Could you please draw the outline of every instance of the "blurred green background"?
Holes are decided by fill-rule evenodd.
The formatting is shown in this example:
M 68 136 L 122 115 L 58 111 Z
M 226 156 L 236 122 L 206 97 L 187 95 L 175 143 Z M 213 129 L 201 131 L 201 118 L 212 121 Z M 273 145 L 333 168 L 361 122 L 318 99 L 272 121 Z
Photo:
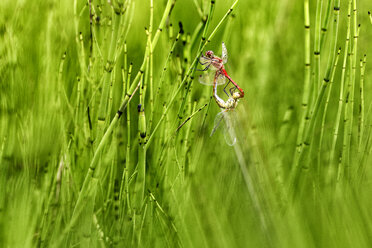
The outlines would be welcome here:
M 0 5 L 0 242 L 3 247 L 245 247 L 371 247 L 372 241 L 370 143 L 371 58 L 372 23 L 367 12 L 372 6 L 369 1 L 357 1 L 357 23 L 361 24 L 357 43 L 354 113 L 349 161 L 340 163 L 343 154 L 344 122 L 342 118 L 335 154 L 335 161 L 329 161 L 338 104 L 347 26 L 348 1 L 341 1 L 337 45 L 341 50 L 325 120 L 322 148 L 318 153 L 322 117 L 325 107 L 325 96 L 311 132 L 312 142 L 304 164 L 300 164 L 301 176 L 298 190 L 290 188 L 290 175 L 295 165 L 298 132 L 301 121 L 301 101 L 304 89 L 304 1 L 240 0 L 205 48 L 221 56 L 221 41 L 225 42 L 229 56 L 226 71 L 246 92 L 236 108 L 237 123 L 235 129 L 238 140 L 233 148 L 225 143 L 222 128 L 210 138 L 216 114 L 220 111 L 212 97 L 212 88 L 198 83 L 197 78 L 201 72 L 190 70 L 196 79 L 189 80 L 188 71 L 199 54 L 198 49 L 207 18 L 211 17 L 207 33 L 211 33 L 235 1 L 216 0 L 210 17 L 211 2 L 202 0 L 169 0 L 174 4 L 162 30 L 159 40 L 141 81 L 148 88 L 143 90 L 144 100 L 136 93 L 104 145 L 88 190 L 82 189 L 83 182 L 102 136 L 109 126 L 123 100 L 129 65 L 133 63 L 131 83 L 139 71 L 145 57 L 150 17 L 150 1 L 123 1 L 121 24 L 115 50 L 113 71 L 106 75 L 105 65 L 109 55 L 114 13 L 110 2 L 93 0 L 93 45 L 90 49 L 89 1 L 11 1 L 3 0 Z M 320 78 L 324 78 L 334 35 L 332 27 L 334 0 L 310 1 L 311 45 L 311 83 L 314 83 L 314 46 L 317 3 L 322 3 L 322 19 L 326 14 L 326 4 L 331 4 L 330 19 L 320 57 Z M 360 61 L 365 53 L 367 59 L 364 84 L 365 118 L 365 132 L 360 134 L 359 111 Z M 167 0 L 154 0 L 153 37 L 163 16 Z M 103 124 L 96 120 L 104 86 L 111 86 Z M 146 138 L 141 139 L 137 106 L 140 102 L 144 108 L 147 129 Z M 177 132 L 176 128 L 203 104 L 208 104 Z M 340 164 L 345 164 L 345 177 L 340 179 L 334 171 L 340 170 Z M 143 143 L 151 136 L 153 141 L 149 144 L 142 161 Z M 351 76 L 350 56 L 348 56 L 347 83 Z M 166 60 L 174 41 L 176 45 L 168 64 Z M 180 21 L 184 31 L 176 42 Z M 77 207 L 80 196 L 83 202 L 82 209 Z M 150 83 L 150 67 L 153 71 L 153 83 Z M 179 85 L 186 78 L 186 87 Z M 195 43 L 189 44 L 194 33 Z M 136 203 L 142 189 L 142 199 Z M 127 55 L 123 52 L 125 40 Z M 153 87 L 154 101 L 150 95 Z

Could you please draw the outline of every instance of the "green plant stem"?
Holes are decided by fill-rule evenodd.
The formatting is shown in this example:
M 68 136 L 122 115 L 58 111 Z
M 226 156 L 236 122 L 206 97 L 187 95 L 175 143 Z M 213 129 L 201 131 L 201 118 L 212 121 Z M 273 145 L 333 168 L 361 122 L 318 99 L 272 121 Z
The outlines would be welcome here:
M 292 195 L 292 199 L 294 199 L 299 190 L 298 185 L 300 180 L 301 170 L 305 166 L 306 162 L 303 160 L 305 159 L 311 144 L 310 143 L 317 118 L 318 114 L 324 95 L 326 89 L 329 83 L 327 80 L 323 80 L 322 84 L 317 96 L 311 112 L 310 114 L 309 125 L 305 132 L 303 145 L 297 158 L 296 159 L 295 164 L 290 176 L 289 191 Z
M 353 117 L 355 82 L 356 57 L 354 57 L 356 53 L 357 43 L 357 32 L 358 34 L 356 23 L 356 16 L 353 21 L 354 32 L 353 37 L 354 35 L 354 44 L 350 43 L 349 46 L 349 70 L 350 76 L 347 82 L 347 100 L 345 106 L 345 116 L 344 120 L 345 124 L 344 131 L 343 152 L 342 157 L 342 163 L 343 169 L 342 167 L 341 176 L 346 174 L 346 178 L 350 176 L 350 170 L 351 138 L 353 126 Z M 353 11 L 356 15 L 356 4 L 354 0 L 350 0 L 350 8 L 353 8 Z M 351 23 L 351 15 L 350 17 L 351 12 L 348 12 L 348 22 Z M 351 28 L 351 24 L 347 24 L 350 26 Z M 338 178 L 341 179 L 342 177 Z
M 330 158 L 330 163 L 333 164 L 336 152 L 336 146 L 339 132 L 339 128 L 340 124 L 344 100 L 345 77 L 347 61 L 348 54 L 347 53 L 349 45 L 350 35 L 350 26 L 348 23 L 348 27 L 347 34 L 345 44 L 345 49 L 342 68 L 340 84 L 340 91 L 338 104 L 338 108 L 335 121 L 333 135 Z M 350 12 L 351 6 L 349 3 L 349 14 Z M 336 8 L 336 3 L 340 1 L 336 1 L 335 6 Z M 339 8 L 340 4 L 339 6 L 338 4 L 338 10 Z
M 305 53 L 304 62 L 304 89 L 302 97 L 301 119 L 297 136 L 297 141 L 296 143 L 297 147 L 297 151 L 295 155 L 295 160 L 300 151 L 303 144 L 303 140 L 304 130 L 309 118 L 309 111 L 310 91 L 311 93 L 310 84 L 311 69 L 310 50 L 310 21 L 309 4 L 309 0 L 304 0 L 304 24 L 305 28 L 304 48 Z
M 349 179 L 351 175 L 350 168 L 350 158 L 348 158 L 350 155 L 352 151 L 352 136 L 354 117 L 354 103 L 355 87 L 356 81 L 357 51 L 358 37 L 360 28 L 361 27 L 357 25 L 357 11 L 356 0 L 353 0 L 353 31 L 354 29 L 353 39 L 354 41 L 351 54 L 351 74 L 350 81 L 351 79 L 351 84 L 350 95 L 349 93 L 350 99 L 349 120 L 349 129 L 346 131 L 348 132 L 347 137 L 347 150 L 348 148 L 347 155 L 348 153 L 347 162 L 347 167 L 348 175 Z
M 360 85 L 360 98 L 359 117 L 359 126 L 358 130 L 359 130 L 358 138 L 359 142 L 358 151 L 360 151 L 362 143 L 362 139 L 364 132 L 364 125 L 365 127 L 364 120 L 365 119 L 364 116 L 365 109 L 364 102 L 364 78 L 366 62 L 366 55 L 364 55 L 364 58 L 360 60 Z
M 324 131 L 325 120 L 326 118 L 328 108 L 328 104 L 330 97 L 333 83 L 334 75 L 337 65 L 339 57 L 341 51 L 341 47 L 338 51 L 336 57 L 336 53 L 338 38 L 338 32 L 339 16 L 339 12 L 340 0 L 336 0 L 335 2 L 334 9 L 334 14 L 333 31 L 330 53 L 329 51 L 329 56 L 328 63 L 325 75 L 325 80 L 330 80 L 330 85 L 328 94 L 325 106 L 324 107 L 323 117 L 322 120 L 320 136 L 318 150 L 318 173 L 320 173 L 320 166 L 321 162 L 320 160 L 321 156 L 323 139 Z
M 323 0 L 317 0 L 316 15 L 315 30 L 315 34 L 314 41 L 315 39 L 314 46 L 314 72 L 315 96 L 317 93 L 317 91 L 320 84 L 320 49 L 321 23 L 321 17 Z
M 120 25 L 121 19 L 121 14 L 116 12 L 112 8 L 113 28 L 112 26 L 111 38 L 108 55 L 106 60 L 106 64 L 104 70 L 104 75 L 101 98 L 98 110 L 98 131 L 96 139 L 96 144 L 100 139 L 104 131 L 107 113 L 107 108 L 109 93 L 111 82 L 112 71 L 115 65 L 115 57 L 116 43 Z
M 134 187 L 133 198 L 133 208 L 136 215 L 140 214 L 145 192 L 146 170 L 146 149 L 145 149 L 147 130 L 146 124 L 145 105 L 145 99 L 147 86 L 148 82 L 148 77 L 150 73 L 150 111 L 152 116 L 153 108 L 152 72 L 152 57 L 153 51 L 151 42 L 153 19 L 153 2 L 154 1 L 150 0 L 150 18 L 149 29 L 147 33 L 148 37 L 147 46 L 146 50 L 150 52 L 147 53 L 147 63 L 145 76 L 145 80 L 141 79 L 142 83 L 139 94 L 140 98 L 138 108 L 138 136 L 139 140 L 138 155 L 138 161 L 136 178 Z M 142 219 L 144 220 L 145 216 L 143 214 Z M 152 122 L 152 117 L 150 117 L 150 122 Z M 146 210 L 147 203 L 145 207 Z
M 190 116 L 186 118 L 184 122 L 176 129 L 174 133 L 178 132 L 185 124 L 199 112 L 203 109 L 208 105 L 210 104 L 208 103 L 205 104 L 197 110 L 193 112 Z
M 321 163 L 322 165 L 321 157 L 322 151 L 323 139 L 325 127 L 326 118 L 331 94 L 332 90 L 333 83 L 334 81 L 334 77 L 338 62 L 341 49 L 339 49 L 337 53 L 337 55 L 334 61 L 334 63 L 333 68 L 331 73 L 330 84 L 326 101 L 324 108 L 324 110 L 321 125 L 321 129 L 319 141 L 318 152 L 318 178 L 320 178 L 321 174 Z M 336 46 L 337 42 L 337 40 L 335 43 Z
M 66 92 L 64 88 L 62 80 L 62 76 L 64 65 L 64 64 L 66 57 L 66 52 L 64 52 L 61 58 L 58 75 L 58 92 L 59 90 L 58 97 L 60 104 L 61 102 L 61 98 L 63 98 L 64 102 L 64 103 L 67 107 L 71 118 L 73 117 L 73 109 L 66 94 Z
M 326 39 L 326 34 L 328 30 L 329 22 L 329 18 L 331 14 L 332 8 L 331 9 L 333 1 L 334 0 L 328 0 L 325 14 L 326 14 L 323 20 L 322 28 L 321 28 L 320 45 L 320 50 L 322 50 L 324 45 L 325 37 Z
M 149 62 L 149 76 L 150 96 L 150 117 L 148 126 L 147 130 L 150 131 L 151 131 L 153 121 L 154 111 L 154 99 L 153 72 L 153 51 L 151 41 L 152 32 L 153 22 L 153 1 L 151 0 L 150 5 L 150 16 L 149 35 L 150 39 L 149 40 L 150 51 Z
M 98 161 L 101 156 L 101 153 L 104 147 L 108 141 L 111 134 L 116 124 L 120 117 L 122 112 L 119 112 L 115 114 L 115 115 L 109 126 L 103 136 L 99 144 L 98 145 L 91 162 L 84 180 L 83 185 L 78 196 L 78 198 L 76 202 L 74 210 L 73 215 L 70 222 L 69 227 L 70 228 L 74 225 L 77 220 L 80 213 L 80 209 L 84 199 L 86 193 L 89 188 L 89 186 L 90 182 L 94 175 L 94 171 L 96 170 L 96 166 Z M 135 89 L 127 103 L 128 104 L 137 90 L 140 84 L 138 84 L 136 89 Z M 127 104 L 123 107 L 124 111 L 127 105 Z
M 170 62 L 174 52 L 175 47 L 179 39 L 180 35 L 180 33 L 178 33 L 175 40 L 172 45 L 170 50 L 168 54 L 161 73 L 157 90 L 155 96 L 155 101 L 154 105 L 157 106 L 159 105 L 160 91 L 160 90 L 162 87 L 165 79 L 164 79 L 168 66 L 169 62 Z

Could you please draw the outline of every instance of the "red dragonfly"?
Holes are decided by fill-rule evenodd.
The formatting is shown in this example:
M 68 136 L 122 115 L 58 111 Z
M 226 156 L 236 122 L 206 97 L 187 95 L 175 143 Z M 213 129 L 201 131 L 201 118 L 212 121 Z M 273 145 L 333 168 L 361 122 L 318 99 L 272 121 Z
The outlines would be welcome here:
M 224 64 L 227 63 L 228 56 L 227 54 L 227 50 L 225 45 L 223 41 L 222 43 L 222 58 L 220 58 L 214 55 L 214 52 L 210 50 L 200 56 L 199 63 L 206 67 L 201 71 L 205 71 L 209 69 L 216 71 L 215 76 L 217 80 L 217 85 L 224 84 L 226 80 L 221 80 L 219 76 L 220 75 L 222 75 L 229 80 L 228 84 L 224 87 L 224 92 L 229 96 L 225 90 L 226 88 L 229 84 L 231 82 L 235 87 L 230 89 L 230 93 L 231 97 L 233 95 L 233 91 L 232 90 L 238 89 L 240 93 L 240 97 L 238 98 L 242 98 L 244 97 L 244 93 L 243 89 L 240 88 L 238 84 L 235 83 L 227 73 L 224 67 Z M 211 81 L 211 77 L 207 74 L 203 74 L 205 75 L 201 75 L 199 81 L 203 84 L 212 85 L 213 83 L 213 78 Z

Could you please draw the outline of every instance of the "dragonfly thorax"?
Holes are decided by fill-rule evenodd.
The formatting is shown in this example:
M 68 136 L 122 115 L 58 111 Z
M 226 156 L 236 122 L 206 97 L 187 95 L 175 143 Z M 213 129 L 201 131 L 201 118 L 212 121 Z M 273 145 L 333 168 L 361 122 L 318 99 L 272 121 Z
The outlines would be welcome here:
M 237 106 L 238 100 L 239 99 L 229 98 L 225 103 L 225 108 L 228 109 L 233 109 Z

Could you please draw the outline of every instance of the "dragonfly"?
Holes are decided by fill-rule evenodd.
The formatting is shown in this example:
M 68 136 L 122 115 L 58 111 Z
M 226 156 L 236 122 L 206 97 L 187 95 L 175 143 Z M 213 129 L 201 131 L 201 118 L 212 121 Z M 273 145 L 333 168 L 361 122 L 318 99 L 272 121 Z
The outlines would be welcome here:
M 237 107 L 238 101 L 242 97 L 240 92 L 233 92 L 229 99 L 225 101 L 220 97 L 218 96 L 217 89 L 218 81 L 224 80 L 221 79 L 222 75 L 216 73 L 214 80 L 213 87 L 213 96 L 217 104 L 221 108 L 221 112 L 216 115 L 214 123 L 214 127 L 210 135 L 211 137 L 215 133 L 221 124 L 223 125 L 224 129 L 224 134 L 225 140 L 228 145 L 233 146 L 236 142 L 236 135 L 233 127 L 235 119 L 234 112 L 233 110 Z
M 200 71 L 207 71 L 209 68 L 212 71 L 216 71 L 214 76 L 218 75 L 217 85 L 224 84 L 226 81 L 219 79 L 220 74 L 221 75 L 229 80 L 229 81 L 226 85 L 223 90 L 225 94 L 232 97 L 236 88 L 240 93 L 240 98 L 244 98 L 244 91 L 240 88 L 238 84 L 234 82 L 225 70 L 224 66 L 227 62 L 228 58 L 227 50 L 224 42 L 222 42 L 222 54 L 221 58 L 215 56 L 212 50 L 206 51 L 205 55 L 201 54 L 199 62 L 202 66 L 206 66 Z M 204 74 L 199 77 L 199 82 L 203 84 L 212 85 L 213 80 L 211 80 L 210 74 Z M 230 95 L 226 92 L 226 88 L 230 82 L 236 87 L 230 88 Z

